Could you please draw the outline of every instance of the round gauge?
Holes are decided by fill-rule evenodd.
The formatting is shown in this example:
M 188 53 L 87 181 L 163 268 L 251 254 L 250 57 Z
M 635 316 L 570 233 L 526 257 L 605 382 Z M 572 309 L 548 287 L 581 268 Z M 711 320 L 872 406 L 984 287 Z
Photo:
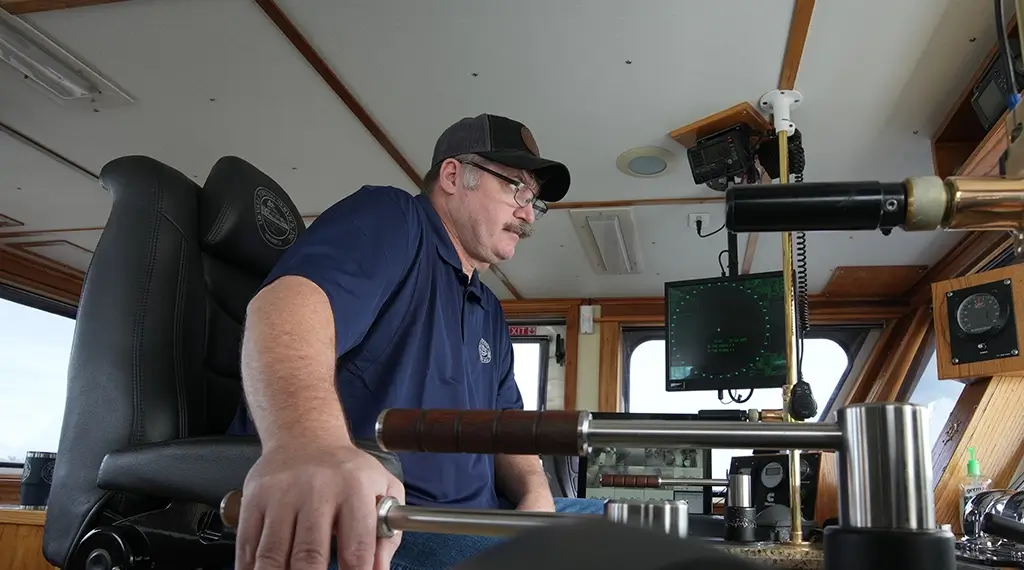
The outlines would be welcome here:
M 783 479 L 784 469 L 780 463 L 774 461 L 764 466 L 760 474 L 761 482 L 765 487 L 770 489 L 775 487 L 781 483 Z
M 956 319 L 958 325 L 964 333 L 975 335 L 987 332 L 1001 325 L 1000 321 L 1003 316 L 1003 308 L 997 298 L 989 293 L 974 293 L 967 297 L 961 302 L 956 311 Z

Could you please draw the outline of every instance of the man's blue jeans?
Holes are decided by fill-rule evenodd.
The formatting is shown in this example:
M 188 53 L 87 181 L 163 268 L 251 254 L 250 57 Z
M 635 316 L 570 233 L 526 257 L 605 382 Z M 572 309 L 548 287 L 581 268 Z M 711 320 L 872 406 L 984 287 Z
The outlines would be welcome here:
M 404 532 L 400 547 L 392 561 L 391 570 L 437 570 L 450 568 L 506 539 L 480 536 Z M 555 497 L 556 512 L 592 514 L 599 515 L 604 513 L 604 500 L 559 498 Z M 337 570 L 337 563 L 332 563 L 328 570 Z

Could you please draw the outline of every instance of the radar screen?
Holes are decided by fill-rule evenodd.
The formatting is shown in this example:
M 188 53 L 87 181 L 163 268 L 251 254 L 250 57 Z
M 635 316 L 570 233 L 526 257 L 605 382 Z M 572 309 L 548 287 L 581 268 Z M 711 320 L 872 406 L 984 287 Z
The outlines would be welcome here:
M 751 389 L 783 387 L 787 376 L 786 358 L 784 281 L 781 271 L 731 277 L 671 282 L 665 284 L 666 330 L 666 391 L 683 391 Z

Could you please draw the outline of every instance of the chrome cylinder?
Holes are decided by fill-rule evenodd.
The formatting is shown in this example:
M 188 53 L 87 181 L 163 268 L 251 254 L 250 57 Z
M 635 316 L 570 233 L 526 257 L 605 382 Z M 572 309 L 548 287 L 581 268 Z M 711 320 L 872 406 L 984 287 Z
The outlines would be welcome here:
M 670 535 L 685 538 L 688 533 L 688 503 L 684 501 L 609 500 L 605 505 L 605 518 L 612 522 L 655 530 Z
M 726 502 L 726 506 L 746 508 L 753 507 L 751 483 L 751 475 L 744 473 L 738 473 L 734 474 L 730 474 L 728 478 L 729 482 L 727 490 Z
M 761 423 L 737 422 L 611 419 L 593 419 L 584 426 L 582 437 L 586 444 L 593 447 L 654 447 L 658 446 L 730 449 L 821 449 L 838 450 L 842 444 L 842 433 L 838 424 L 824 423 Z
M 927 443 L 928 426 L 926 407 L 901 403 L 882 402 L 847 406 L 838 411 L 838 422 L 842 429 L 843 445 L 839 458 L 839 512 L 840 526 L 848 528 L 873 529 L 930 530 L 936 529 L 930 447 Z

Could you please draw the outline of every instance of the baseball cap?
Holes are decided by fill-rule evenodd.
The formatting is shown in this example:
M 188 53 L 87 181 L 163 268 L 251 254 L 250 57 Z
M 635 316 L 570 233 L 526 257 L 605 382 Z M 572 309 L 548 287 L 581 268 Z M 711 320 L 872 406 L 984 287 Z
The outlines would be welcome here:
M 436 143 L 431 164 L 432 169 L 447 159 L 466 154 L 475 154 L 495 163 L 512 168 L 531 172 L 537 179 L 540 186 L 538 198 L 546 202 L 557 202 L 565 196 L 570 186 L 570 175 L 566 166 L 559 162 L 540 157 L 538 146 L 530 130 L 523 124 L 510 118 L 488 114 L 482 114 L 475 117 L 466 117 L 453 124 L 442 133 Z

